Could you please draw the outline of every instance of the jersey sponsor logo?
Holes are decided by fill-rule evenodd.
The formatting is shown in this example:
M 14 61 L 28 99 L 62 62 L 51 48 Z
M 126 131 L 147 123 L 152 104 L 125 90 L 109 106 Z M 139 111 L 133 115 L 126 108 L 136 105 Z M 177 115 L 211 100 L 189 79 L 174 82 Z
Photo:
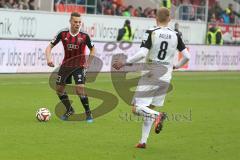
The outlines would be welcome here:
M 67 46 L 68 50 L 79 49 L 79 45 L 72 44 L 68 44 Z
M 28 17 L 22 16 L 19 18 L 18 25 L 18 33 L 19 37 L 24 38 L 34 38 L 36 36 L 37 30 L 37 21 L 35 17 Z

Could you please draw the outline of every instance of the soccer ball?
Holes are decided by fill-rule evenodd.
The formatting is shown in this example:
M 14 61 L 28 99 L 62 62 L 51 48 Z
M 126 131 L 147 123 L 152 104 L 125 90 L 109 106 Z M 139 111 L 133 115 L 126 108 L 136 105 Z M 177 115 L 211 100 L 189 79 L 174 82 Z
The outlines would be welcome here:
M 39 120 L 41 122 L 45 122 L 50 120 L 51 116 L 51 112 L 46 108 L 41 108 L 37 110 L 36 115 L 37 120 Z

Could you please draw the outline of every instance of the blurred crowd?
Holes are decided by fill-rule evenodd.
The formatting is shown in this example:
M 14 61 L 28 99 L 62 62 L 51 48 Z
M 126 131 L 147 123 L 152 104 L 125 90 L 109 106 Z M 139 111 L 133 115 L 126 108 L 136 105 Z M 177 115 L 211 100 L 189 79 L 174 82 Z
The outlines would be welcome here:
M 157 9 L 148 7 L 143 9 L 143 8 L 139 6 L 139 7 L 136 8 L 131 5 L 128 5 L 128 6 L 123 3 L 123 0 L 98 0 L 97 7 L 97 12 L 98 14 L 113 15 L 131 17 L 129 16 L 142 17 L 148 17 L 152 18 L 155 17 L 156 13 L 156 10 Z
M 123 2 L 123 0 L 98 0 L 98 13 L 101 14 L 112 15 L 125 16 L 146 17 L 154 18 L 156 15 L 156 8 L 152 8 L 148 7 L 144 8 L 140 7 L 134 7 L 131 5 L 126 6 Z M 205 1 L 207 0 L 162 0 L 159 6 L 163 6 L 168 8 L 174 12 L 176 11 L 177 7 L 179 7 L 179 19 L 184 20 L 195 20 L 199 19 L 204 20 L 205 10 Z
M 60 4 L 67 5 L 65 4 L 82 5 L 96 5 L 96 12 L 94 12 L 98 14 L 111 15 L 124 16 L 128 17 L 132 16 L 137 17 L 143 17 L 154 18 L 156 15 L 156 8 L 149 8 L 151 7 L 142 8 L 141 6 L 137 7 L 130 5 L 126 5 L 123 0 L 54 0 L 54 4 Z M 205 17 L 206 12 L 205 8 L 206 0 L 162 0 L 160 5 L 164 7 L 164 2 L 168 3 L 167 6 L 175 14 L 174 18 L 182 20 L 201 21 L 205 21 L 206 15 Z M 219 0 L 209 0 L 208 22 L 218 23 L 231 24 L 239 23 L 238 17 L 240 17 L 240 13 L 234 9 L 234 4 L 229 4 L 227 8 L 222 8 L 220 4 Z M 0 0 L 0 8 L 35 10 L 36 8 L 34 4 L 34 0 Z M 240 0 L 234 0 L 235 2 L 240 4 Z M 177 12 L 178 17 L 175 16 Z
M 123 0 L 98 0 L 97 10 L 97 14 L 111 15 L 124 16 L 146 17 L 153 18 L 156 16 L 156 10 L 157 9 L 148 7 L 144 8 L 140 7 L 134 7 L 131 5 L 126 6 L 123 2 Z M 205 21 L 206 7 L 206 0 L 171 0 L 172 5 L 173 4 L 171 9 L 175 12 L 178 11 L 178 15 L 179 15 L 178 19 L 183 20 L 201 21 Z M 230 3 L 229 4 L 227 8 L 222 8 L 220 4 L 219 0 L 210 0 L 209 3 L 208 18 L 208 22 L 217 22 L 227 24 L 234 24 L 238 22 L 237 19 L 240 15 L 239 11 L 234 10 L 234 5 Z M 233 0 L 236 2 L 240 4 L 240 0 Z
M 31 10 L 35 10 L 34 0 L 0 0 L 0 8 L 15 9 Z
M 230 24 L 235 24 L 236 22 L 236 18 L 239 17 L 240 17 L 240 13 L 234 10 L 234 5 L 231 3 L 229 3 L 227 8 L 223 9 L 220 4 L 218 0 L 217 0 L 215 4 L 209 9 L 208 16 L 208 22 L 217 23 L 215 22 L 219 23 Z M 235 1 L 238 3 L 240 3 L 240 1 L 238 0 Z
M 81 5 L 86 4 L 87 1 L 85 0 L 54 0 L 55 5 L 56 3 L 59 4 L 59 3 L 66 4 L 76 4 Z M 92 0 L 87 0 L 90 1 Z

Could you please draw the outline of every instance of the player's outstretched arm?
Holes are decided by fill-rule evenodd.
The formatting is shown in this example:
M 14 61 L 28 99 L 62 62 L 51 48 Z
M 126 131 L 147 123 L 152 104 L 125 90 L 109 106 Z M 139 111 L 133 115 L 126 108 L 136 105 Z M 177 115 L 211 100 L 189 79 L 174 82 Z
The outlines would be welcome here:
M 127 59 L 127 61 L 125 65 L 126 65 L 130 64 L 131 66 L 131 64 L 139 61 L 146 57 L 149 51 L 150 50 L 144 47 L 141 47 L 139 51 L 133 56 Z
M 124 66 L 128 65 L 128 66 L 133 64 L 133 63 L 137 62 L 141 60 L 145 57 L 146 57 L 146 56 L 148 52 L 150 50 L 144 47 L 141 47 L 139 51 L 133 56 L 129 58 L 128 58 L 126 62 L 124 62 L 121 60 L 116 60 L 113 64 L 113 68 L 117 69 L 118 70 L 122 68 Z
M 54 67 L 54 65 L 52 61 L 51 56 L 52 45 L 50 44 L 49 44 L 46 49 L 45 52 L 47 63 L 48 66 L 50 67 Z
M 189 52 L 186 47 L 183 51 L 181 51 L 183 55 L 183 57 L 179 62 L 178 64 L 173 67 L 173 69 L 177 69 L 182 67 L 183 66 L 189 61 L 190 57 L 190 56 Z

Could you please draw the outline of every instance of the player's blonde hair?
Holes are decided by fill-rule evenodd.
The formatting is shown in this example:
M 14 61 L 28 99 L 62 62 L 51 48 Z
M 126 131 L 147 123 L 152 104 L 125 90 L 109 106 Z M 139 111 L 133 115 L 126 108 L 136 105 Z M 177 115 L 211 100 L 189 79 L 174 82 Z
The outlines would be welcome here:
M 161 23 L 169 22 L 170 18 L 170 12 L 168 8 L 164 7 L 159 7 L 161 8 L 157 10 L 156 16 L 157 20 Z

